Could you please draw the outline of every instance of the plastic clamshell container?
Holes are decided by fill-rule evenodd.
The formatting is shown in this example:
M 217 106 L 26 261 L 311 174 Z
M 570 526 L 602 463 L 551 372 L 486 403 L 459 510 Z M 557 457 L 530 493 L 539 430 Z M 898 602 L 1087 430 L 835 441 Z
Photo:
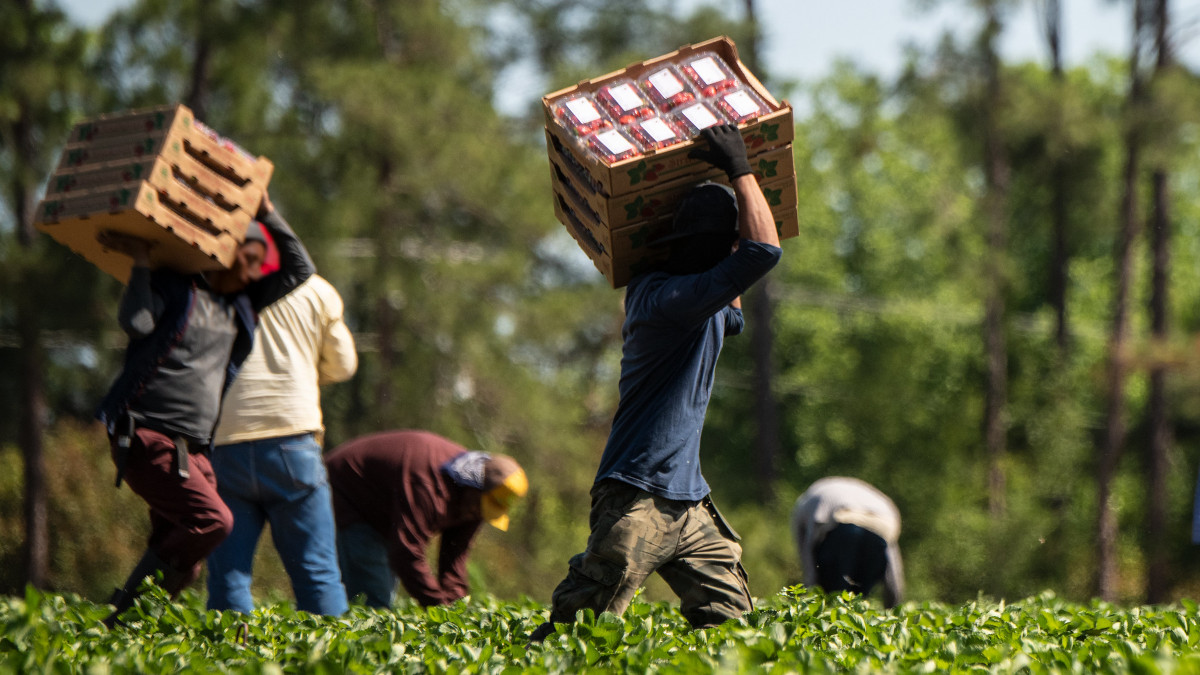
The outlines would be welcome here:
M 731 70 L 715 52 L 703 52 L 685 60 L 680 66 L 680 70 L 703 97 L 712 97 L 723 91 L 737 87 L 741 83 Z
M 643 153 L 643 149 L 628 135 L 617 129 L 607 129 L 593 134 L 587 138 L 586 145 L 588 151 L 603 161 L 610 164 L 637 156 Z
M 748 88 L 744 87 L 740 87 L 721 93 L 713 100 L 716 104 L 717 109 L 730 121 L 736 124 L 740 124 L 756 118 L 770 111 L 761 98 Z
M 726 121 L 720 113 L 705 101 L 698 101 L 677 111 L 674 116 L 689 137 L 697 135 L 702 130 L 709 127 L 725 123 Z
M 695 95 L 686 82 L 673 66 L 666 65 L 646 74 L 641 80 L 643 90 L 658 109 L 664 113 L 695 100 Z
M 635 121 L 625 127 L 629 134 L 647 150 L 655 150 L 668 147 L 686 141 L 687 137 L 674 120 L 666 116 L 655 116 L 645 119 Z
M 613 128 L 613 124 L 597 106 L 590 95 L 585 94 L 570 97 L 554 105 L 554 114 L 556 119 L 576 136 L 582 138 L 601 130 Z
M 628 124 L 636 120 L 650 117 L 654 115 L 655 111 L 645 96 L 637 87 L 632 80 L 623 79 L 601 87 L 595 94 L 595 99 L 605 110 L 610 116 L 621 124 Z

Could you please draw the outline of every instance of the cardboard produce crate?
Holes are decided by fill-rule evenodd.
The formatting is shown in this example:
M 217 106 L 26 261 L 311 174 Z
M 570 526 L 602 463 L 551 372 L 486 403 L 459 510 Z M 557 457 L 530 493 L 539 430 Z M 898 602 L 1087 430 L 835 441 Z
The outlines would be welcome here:
M 705 173 L 711 170 L 711 165 L 686 157 L 698 142 L 691 140 L 610 165 L 580 150 L 573 135 L 555 120 L 552 110 L 554 103 L 577 93 L 593 93 L 607 83 L 624 78 L 636 78 L 665 63 L 677 63 L 692 55 L 708 51 L 716 52 L 738 77 L 766 103 L 771 112 L 739 126 L 749 153 L 756 154 L 768 148 L 789 143 L 794 139 L 794 122 L 790 105 L 776 100 L 738 58 L 735 44 L 728 37 L 718 37 L 708 41 L 685 46 L 669 54 L 645 61 L 546 95 L 542 98 L 547 130 L 554 136 L 551 145 L 554 152 L 571 154 L 593 179 L 596 190 L 612 197 L 642 189 L 652 184 Z
M 160 156 L 175 163 L 186 157 L 194 158 L 227 181 L 241 188 L 250 183 L 266 186 L 273 171 L 273 164 L 264 157 L 253 157 L 241 151 L 231 143 L 214 138 L 215 132 L 199 121 L 186 106 L 177 104 L 147 110 L 103 116 L 79 123 L 72 131 L 55 174 L 59 174 L 107 162 L 124 162 L 153 159 Z
M 37 212 L 36 226 L 120 281 L 127 281 L 132 261 L 126 256 L 103 248 L 96 240 L 97 233 L 108 228 L 154 241 L 151 252 L 152 264 L 169 266 L 186 273 L 225 268 L 232 264 L 236 251 L 262 199 L 274 167 L 267 158 L 251 156 L 198 121 L 184 105 L 173 105 L 94 118 L 75 126 Z
M 556 216 L 615 288 L 625 285 L 630 277 L 654 259 L 652 253 L 634 255 L 634 247 L 618 245 L 617 231 L 667 221 L 684 194 L 694 185 L 708 179 L 728 183 L 719 169 L 687 156 L 700 142 L 696 138 L 609 164 L 585 150 L 573 133 L 554 117 L 555 104 L 578 95 L 593 95 L 607 85 L 627 79 L 635 80 L 667 64 L 678 64 L 695 55 L 710 51 L 767 106 L 768 112 L 739 125 L 755 173 L 771 206 L 781 237 L 797 235 L 796 188 L 791 142 L 795 136 L 791 105 L 776 100 L 738 58 L 735 44 L 725 36 L 686 46 L 675 51 L 543 96 L 546 125 L 546 138 Z
M 658 181 L 642 190 L 615 196 L 609 196 L 595 191 L 562 155 L 552 155 L 550 159 L 553 186 L 556 192 L 574 194 L 584 201 L 596 220 L 612 231 L 639 221 L 650 220 L 671 215 L 687 193 L 699 182 L 711 181 L 729 185 L 728 179 L 719 168 L 693 176 L 688 176 L 669 181 Z M 749 161 L 756 178 L 766 194 L 766 184 L 795 176 L 793 149 L 790 143 L 750 157 Z M 771 211 L 792 209 L 795 205 L 795 191 L 788 199 L 775 199 Z M 782 201 L 790 202 L 783 206 Z
M 100 188 L 126 187 L 144 180 L 163 188 L 181 181 L 228 212 L 238 209 L 248 212 L 256 210 L 265 190 L 265 183 L 248 182 L 241 186 L 224 178 L 210 167 L 187 153 L 169 158 L 160 155 L 151 158 L 109 162 L 87 165 L 54 174 L 47 187 L 46 198 L 68 196 L 73 193 Z
M 634 224 L 610 233 L 608 244 L 600 244 L 595 237 L 596 225 L 588 222 L 586 217 L 570 209 L 568 205 L 556 198 L 555 203 L 556 215 L 599 272 L 607 278 L 614 288 L 620 288 L 628 284 L 634 276 L 650 269 L 666 259 L 667 247 L 654 247 L 655 240 L 670 234 L 672 226 L 671 218 Z M 794 208 L 777 214 L 773 213 L 776 228 L 782 238 L 798 236 L 798 213 Z
M 181 206 L 161 197 L 159 189 L 144 180 L 133 187 L 83 193 L 69 200 L 44 203 L 42 208 L 77 214 L 59 216 L 40 213 L 37 227 L 124 284 L 128 281 L 132 262 L 130 257 L 105 248 L 95 239 L 101 230 L 112 230 L 144 238 L 154 243 L 150 252 L 152 265 L 164 265 L 183 271 L 200 271 L 220 269 L 229 267 L 244 236 L 244 230 L 231 232 L 205 226 L 189 216 Z
M 596 243 L 596 248 L 608 251 L 614 251 L 612 243 L 616 232 L 633 225 L 672 219 L 677 205 L 696 183 L 687 180 L 646 194 L 627 195 L 619 202 L 613 200 L 620 212 L 615 214 L 617 225 L 607 219 L 608 214 L 597 212 L 587 197 L 568 181 L 560 183 L 555 175 L 554 188 L 555 201 L 561 203 L 561 210 L 565 213 L 571 213 L 579 218 L 582 226 Z M 797 207 L 797 192 L 794 172 L 771 179 L 760 179 L 760 187 L 775 219 L 779 220 L 790 214 L 794 217 Z M 777 228 L 781 239 L 796 235 L 798 228 L 794 222 Z M 728 181 L 723 176 L 716 182 L 728 185 Z M 629 209 L 622 209 L 621 204 L 628 205 Z

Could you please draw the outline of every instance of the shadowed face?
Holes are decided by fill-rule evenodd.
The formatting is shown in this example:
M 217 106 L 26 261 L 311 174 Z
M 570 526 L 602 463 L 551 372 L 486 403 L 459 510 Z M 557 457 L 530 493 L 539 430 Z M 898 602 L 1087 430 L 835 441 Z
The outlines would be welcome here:
M 243 244 L 239 247 L 232 266 L 228 269 L 210 273 L 209 278 L 210 284 L 215 291 L 222 294 L 236 293 L 245 289 L 251 282 L 261 278 L 261 267 L 266 255 L 265 245 L 260 241 L 251 241 Z

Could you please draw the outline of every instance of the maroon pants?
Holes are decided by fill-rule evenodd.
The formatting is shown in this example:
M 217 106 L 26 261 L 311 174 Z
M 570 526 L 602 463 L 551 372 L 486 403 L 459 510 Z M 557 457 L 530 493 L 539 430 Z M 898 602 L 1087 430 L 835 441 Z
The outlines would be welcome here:
M 189 478 L 180 477 L 175 460 L 175 444 L 167 435 L 149 429 L 138 428 L 128 451 L 124 472 L 124 480 L 149 506 L 151 529 L 148 547 L 175 570 L 183 575 L 176 588 L 165 589 L 175 594 L 197 579 L 202 562 L 232 530 L 233 516 L 217 493 L 215 476 L 207 456 L 203 454 L 190 454 L 189 459 Z M 115 460 L 117 449 L 113 439 L 112 448 Z

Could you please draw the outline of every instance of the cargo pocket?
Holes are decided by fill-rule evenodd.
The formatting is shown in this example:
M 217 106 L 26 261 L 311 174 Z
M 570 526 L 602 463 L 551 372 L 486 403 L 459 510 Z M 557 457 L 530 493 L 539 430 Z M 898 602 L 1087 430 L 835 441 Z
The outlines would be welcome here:
M 557 622 L 573 622 L 577 611 L 589 608 L 598 615 L 604 611 L 609 610 L 622 586 L 627 573 L 627 566 L 585 552 L 573 556 L 569 563 L 570 570 L 568 576 L 553 593 L 553 609 L 551 620 Z

